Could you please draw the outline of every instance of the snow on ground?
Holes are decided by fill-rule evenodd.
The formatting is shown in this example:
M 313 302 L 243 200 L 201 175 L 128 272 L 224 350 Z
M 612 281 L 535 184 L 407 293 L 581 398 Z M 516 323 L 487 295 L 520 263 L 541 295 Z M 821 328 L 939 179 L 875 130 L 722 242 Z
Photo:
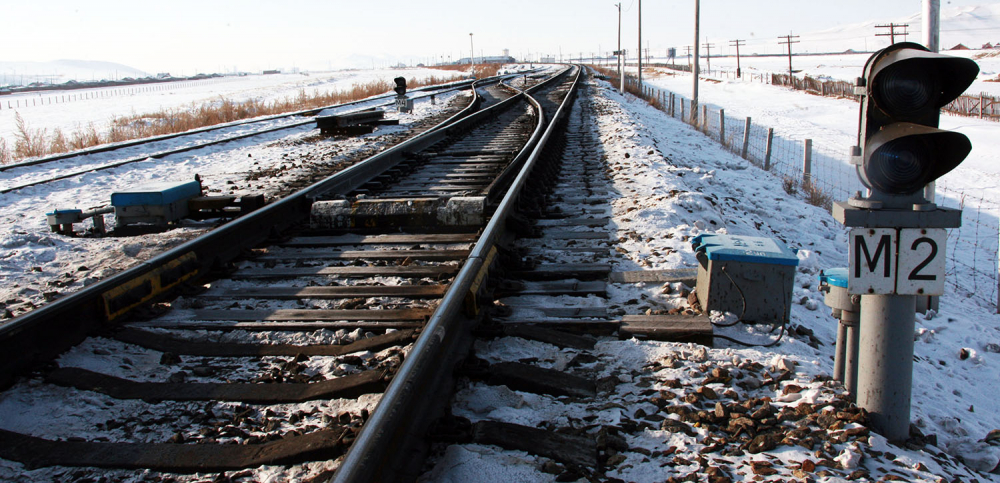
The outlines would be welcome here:
M 460 72 L 420 68 L 394 70 L 358 70 L 305 74 L 284 74 L 237 76 L 123 87 L 31 92 L 0 96 L 0 138 L 6 141 L 8 147 L 13 147 L 16 137 L 15 115 L 19 113 L 30 130 L 46 130 L 50 135 L 58 128 L 67 136 L 72 132 L 89 128 L 91 124 L 101 133 L 112 118 L 136 114 L 150 113 L 164 110 L 186 108 L 219 101 L 223 98 L 236 102 L 254 99 L 268 102 L 286 98 L 295 98 L 303 91 L 309 96 L 317 93 L 349 90 L 352 86 L 379 80 L 391 81 L 395 76 L 403 76 L 410 80 L 422 80 L 430 77 L 445 78 L 460 77 Z M 74 96 L 78 98 L 95 95 L 100 97 L 48 104 L 50 98 Z M 25 107 L 33 98 L 38 104 Z M 19 102 L 21 107 L 9 108 Z M 127 92 L 141 90 L 132 95 Z
M 386 119 L 400 119 L 399 126 L 381 126 L 372 134 L 355 137 L 318 138 L 318 130 L 311 124 L 157 159 L 153 159 L 0 195 L 0 281 L 0 304 L 14 313 L 107 277 L 193 237 L 214 225 L 217 220 L 135 237 L 73 238 L 51 233 L 44 214 L 56 208 L 89 208 L 108 205 L 111 193 L 151 183 L 192 180 L 199 174 L 207 195 L 230 195 L 263 194 L 270 201 L 293 179 L 323 165 L 335 165 L 363 153 L 374 154 L 396 135 L 403 133 L 417 121 L 440 112 L 459 93 L 440 94 L 435 105 L 426 99 L 416 101 L 413 114 L 386 113 Z M 44 165 L 27 170 L 47 171 Z
M 859 104 L 851 100 L 823 97 L 772 85 L 724 79 L 701 81 L 699 87 L 700 102 L 714 110 L 724 108 L 731 121 L 750 116 L 754 125 L 774 128 L 776 157 L 780 149 L 793 164 L 785 168 L 788 175 L 798 172 L 803 139 L 813 139 L 813 178 L 837 201 L 845 200 L 854 191 L 863 190 L 854 166 L 849 165 L 848 148 L 857 143 Z M 962 288 L 962 296 L 974 296 L 981 304 L 996 301 L 997 231 L 1000 208 L 996 194 L 1000 186 L 1000 140 L 996 135 L 1000 123 L 942 113 L 940 127 L 965 134 L 972 142 L 973 150 L 964 162 L 937 181 L 937 203 L 950 207 L 964 207 L 962 228 L 949 233 L 949 283 Z M 656 73 L 643 76 L 650 85 L 690 98 L 692 89 L 692 77 L 686 73 L 658 69 Z
M 780 178 L 749 165 L 700 133 L 631 96 L 621 96 L 603 82 L 597 93 L 597 130 L 618 197 L 612 201 L 620 251 L 613 270 L 668 269 L 697 266 L 689 239 L 704 232 L 773 237 L 798 250 L 789 329 L 779 345 L 751 349 L 717 339 L 715 349 L 703 350 L 691 345 L 645 341 L 602 340 L 592 353 L 610 364 L 593 368 L 614 379 L 615 389 L 601 396 L 608 404 L 598 407 L 474 383 L 456 395 L 456 415 L 478 419 L 496 419 L 534 426 L 560 427 L 587 414 L 598 416 L 589 424 L 620 426 L 627 420 L 641 424 L 659 411 L 647 393 L 687 399 L 698 385 L 711 385 L 722 401 L 767 397 L 774 408 L 796 409 L 800 403 L 835 406 L 845 393 L 831 382 L 837 323 L 824 305 L 818 282 L 819 270 L 843 265 L 847 257 L 847 232 L 824 210 L 806 203 L 801 194 L 786 194 Z M 1000 334 L 991 308 L 972 304 L 950 292 L 941 298 L 940 312 L 917 317 L 912 420 L 923 433 L 936 436 L 937 445 L 907 448 L 892 445 L 875 433 L 865 442 L 839 442 L 814 453 L 792 445 L 758 454 L 724 453 L 722 459 L 706 447 L 714 444 L 697 424 L 692 434 L 650 428 L 631 432 L 605 475 L 627 481 L 649 482 L 686 477 L 691 471 L 702 473 L 710 466 L 718 466 L 735 481 L 761 481 L 761 475 L 776 469 L 775 478 L 802 477 L 807 460 L 823 459 L 840 473 L 805 472 L 817 481 L 880 480 L 887 477 L 908 481 L 1000 481 L 991 471 L 1000 459 L 1000 450 L 983 441 L 989 432 L 1000 427 L 1000 416 L 992 390 L 1000 363 Z M 549 481 L 562 470 L 544 458 L 482 445 L 452 445 L 422 481 Z M 679 285 L 614 284 L 609 303 L 630 313 L 684 306 Z M 544 367 L 563 368 L 577 351 L 559 350 L 543 344 L 513 344 L 501 338 L 489 343 L 477 342 L 477 356 L 493 361 L 539 360 Z M 765 344 L 776 337 L 764 327 L 737 326 L 716 332 L 750 343 Z M 778 373 L 781 367 L 792 368 L 791 380 L 769 390 L 754 383 L 754 366 Z M 742 380 L 740 384 L 718 386 L 702 382 L 713 367 Z M 735 315 L 712 313 L 714 320 L 729 321 Z M 629 300 L 641 300 L 642 305 L 629 307 Z

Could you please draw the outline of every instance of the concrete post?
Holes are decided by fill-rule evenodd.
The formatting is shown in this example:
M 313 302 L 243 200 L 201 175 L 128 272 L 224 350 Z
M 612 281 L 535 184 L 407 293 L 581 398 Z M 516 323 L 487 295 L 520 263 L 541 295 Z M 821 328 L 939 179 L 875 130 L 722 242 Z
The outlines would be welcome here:
M 857 386 L 857 404 L 868 411 L 870 421 L 876 430 L 892 442 L 904 442 L 909 435 L 913 362 L 915 303 L 913 295 L 862 295 L 861 300 L 859 351 L 859 366 Z
M 764 170 L 769 171 L 771 167 L 771 158 L 773 139 L 773 128 L 768 128 L 766 144 L 765 149 Z
M 747 160 L 750 136 L 751 122 L 751 117 L 747 117 L 745 121 L 745 125 L 743 139 L 743 144 L 741 152 L 741 157 Z
M 719 135 L 720 143 L 724 146 L 726 146 L 725 118 L 724 109 L 719 109 L 719 125 L 720 137 Z
M 812 139 L 806 139 L 804 145 L 803 168 L 803 183 L 811 183 L 811 172 L 812 150 Z

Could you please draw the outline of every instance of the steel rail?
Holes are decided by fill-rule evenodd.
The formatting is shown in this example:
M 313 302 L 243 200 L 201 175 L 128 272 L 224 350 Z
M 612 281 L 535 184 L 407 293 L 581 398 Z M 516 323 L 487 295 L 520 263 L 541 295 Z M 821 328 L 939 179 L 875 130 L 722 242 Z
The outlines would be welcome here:
M 247 138 L 302 126 L 317 122 L 312 119 L 272 128 L 264 129 L 250 133 L 241 134 L 217 140 L 209 141 L 191 146 L 176 148 L 127 159 L 80 170 L 53 177 L 0 189 L 0 195 L 30 187 L 80 176 L 89 173 L 111 169 L 125 165 L 144 161 L 151 159 L 161 159 L 168 156 L 182 153 Z M 375 107 L 381 107 L 392 103 L 384 103 Z M 370 99 L 360 102 L 370 102 Z M 483 82 L 493 82 L 493 80 L 485 81 Z M 426 97 L 430 94 L 419 97 Z M 191 132 L 180 135 L 187 135 Z
M 360 100 L 316 108 L 238 121 L 199 128 L 177 133 L 163 135 L 109 144 L 31 160 L 18 163 L 0 166 L 1 172 L 23 167 L 28 167 L 80 156 L 102 153 L 124 148 L 196 134 L 289 117 L 316 115 L 324 110 L 341 108 L 386 99 L 394 98 L 396 94 L 384 94 Z M 466 88 L 475 81 L 463 80 L 454 82 L 432 86 L 425 86 L 413 89 L 410 91 L 436 91 L 432 95 L 437 95 L 437 91 L 458 90 Z M 389 103 L 379 105 L 388 105 Z
M 442 131 L 473 123 L 479 118 L 472 115 L 478 108 L 480 97 L 474 88 L 473 98 L 467 107 L 425 132 L 265 207 L 222 226 L 117 274 L 0 325 L 0 389 L 11 385 L 19 374 L 41 362 L 49 360 L 109 323 L 105 309 L 104 294 L 120 288 L 182 257 L 194 254 L 199 265 L 198 278 L 215 269 L 221 269 L 246 251 L 308 219 L 312 200 L 329 194 L 339 188 L 346 189 L 363 184 L 394 164 L 385 160 L 404 160 L 404 154 L 428 143 L 428 139 L 443 139 Z M 371 168 L 375 163 L 384 169 Z M 499 103 L 489 109 L 499 108 Z
M 435 312 L 425 325 L 422 333 L 344 458 L 340 467 L 330 481 L 336 483 L 413 480 L 417 469 L 413 466 L 421 461 L 423 439 L 432 418 L 442 412 L 441 397 L 450 395 L 451 391 L 446 389 L 452 382 L 452 369 L 471 343 L 472 323 L 461 315 L 467 298 L 476 282 L 492 262 L 494 247 L 503 232 L 507 216 L 515 209 L 520 193 L 544 149 L 546 141 L 560 128 L 573 102 L 582 70 L 578 69 L 571 88 L 551 122 L 545 127 L 541 121 L 536 129 L 542 133 L 468 258 Z M 525 94 L 541 115 L 542 109 L 539 102 Z

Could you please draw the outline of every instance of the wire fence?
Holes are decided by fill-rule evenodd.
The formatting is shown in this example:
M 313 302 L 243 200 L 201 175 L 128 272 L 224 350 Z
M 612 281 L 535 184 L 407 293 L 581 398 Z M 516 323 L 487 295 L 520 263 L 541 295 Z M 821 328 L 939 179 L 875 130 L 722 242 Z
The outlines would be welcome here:
M 847 200 L 853 193 L 866 190 L 861 182 L 846 150 L 817 145 L 810 140 L 787 139 L 772 128 L 753 123 L 751 118 L 739 118 L 726 115 L 724 109 L 715 109 L 705 105 L 696 106 L 693 114 L 691 100 L 667 90 L 646 85 L 640 87 L 635 78 L 626 75 L 626 90 L 647 100 L 672 117 L 686 122 L 754 165 L 780 176 L 789 190 L 803 190 L 810 203 L 829 208 L 833 200 Z M 963 210 L 963 227 L 950 230 L 947 248 L 946 282 L 955 288 L 956 293 L 1000 310 L 998 299 L 998 253 L 1000 242 L 1000 202 L 986 198 L 985 193 L 973 193 L 966 190 L 953 189 L 938 182 L 936 201 L 939 205 Z M 832 87 L 826 92 L 837 92 Z
M 198 83 L 199 85 L 220 83 L 227 79 L 211 78 L 201 80 L 175 81 L 151 84 L 138 84 L 120 87 L 88 87 L 84 89 L 71 89 L 54 93 L 50 90 L 42 91 L 22 92 L 0 95 L 0 110 L 8 110 L 89 100 L 127 96 L 158 91 L 168 91 Z

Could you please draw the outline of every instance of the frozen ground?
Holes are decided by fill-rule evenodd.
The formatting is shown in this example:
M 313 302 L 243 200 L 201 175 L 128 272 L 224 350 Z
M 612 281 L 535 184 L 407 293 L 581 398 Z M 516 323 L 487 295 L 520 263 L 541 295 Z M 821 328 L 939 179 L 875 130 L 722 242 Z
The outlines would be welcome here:
M 639 424 L 658 406 L 645 394 L 671 392 L 670 398 L 688 398 L 714 367 L 745 374 L 756 363 L 777 375 L 782 367 L 791 367 L 791 380 L 770 392 L 754 384 L 732 387 L 711 385 L 722 401 L 767 397 L 776 408 L 794 409 L 805 402 L 820 409 L 844 395 L 830 383 L 837 324 L 824 305 L 817 278 L 821 270 L 843 265 L 847 258 L 847 232 L 824 210 L 806 203 L 800 194 L 786 194 L 778 177 L 749 165 L 690 127 L 632 97 L 623 97 L 603 84 L 596 101 L 602 112 L 595 127 L 620 197 L 613 200 L 614 221 L 624 251 L 615 262 L 614 270 L 666 269 L 696 266 L 689 238 L 707 232 L 778 238 L 799 251 L 789 326 L 801 328 L 772 348 L 747 348 L 723 341 L 704 353 L 689 345 L 640 341 L 602 341 L 592 353 L 609 362 L 600 374 L 620 380 L 603 407 L 586 407 L 553 398 L 476 385 L 457 395 L 457 409 L 474 420 L 498 418 L 532 426 L 565 426 L 568 419 L 597 414 L 592 424 L 620 426 L 629 420 Z M 607 474 L 628 481 L 651 482 L 684 477 L 693 471 L 702 475 L 708 466 L 719 467 L 735 481 L 789 481 L 775 478 L 806 478 L 830 482 L 891 479 L 915 481 L 1000 481 L 991 471 L 1000 460 L 1000 450 L 984 441 L 1000 424 L 994 392 L 1000 358 L 1000 333 L 992 306 L 977 304 L 950 291 L 942 297 L 940 311 L 916 316 L 915 337 L 912 421 L 923 433 L 936 436 L 938 442 L 921 450 L 896 447 L 877 434 L 861 442 L 836 443 L 816 453 L 787 445 L 765 453 L 717 456 L 703 427 L 687 437 L 675 431 L 648 429 L 629 433 L 626 445 Z M 479 445 L 451 446 L 424 479 L 428 481 L 551 481 L 545 458 Z M 513 345 L 503 340 L 478 347 L 479 356 L 493 361 L 535 359 L 559 369 L 576 355 L 574 350 Z M 678 288 L 649 284 L 617 284 L 610 303 L 639 299 L 652 309 L 676 306 Z M 746 342 L 766 343 L 775 337 L 760 328 L 737 326 L 720 332 Z M 837 473 L 803 470 L 820 459 Z M 733 315 L 712 314 L 716 321 L 733 321 Z M 820 344 L 810 344 L 809 332 Z M 963 458 L 963 464 L 946 455 Z
M 215 102 L 223 98 L 237 102 L 253 99 L 267 101 L 296 97 L 302 92 L 311 95 L 316 93 L 348 90 L 354 85 L 379 80 L 391 81 L 396 75 L 415 80 L 435 77 L 444 79 L 461 76 L 459 72 L 430 69 L 415 68 L 395 70 L 358 70 L 308 74 L 285 74 L 226 77 L 138 86 L 60 91 L 43 91 L 0 96 L 0 138 L 5 140 L 8 147 L 12 147 L 16 139 L 15 115 L 19 113 L 30 130 L 45 130 L 50 134 L 57 128 L 67 135 L 74 131 L 88 128 L 92 124 L 101 133 L 113 117 L 190 107 Z M 96 95 L 101 97 L 49 104 L 49 99 L 66 96 L 86 97 Z M 8 105 L 16 106 L 20 100 L 22 107 L 11 109 Z M 34 98 L 38 104 L 25 107 Z M 134 90 L 142 90 L 134 94 L 126 93 Z
M 215 221 L 170 230 L 164 233 L 120 238 L 67 237 L 51 233 L 44 214 L 55 208 L 89 208 L 108 205 L 111 193 L 155 182 L 192 180 L 196 174 L 201 176 L 206 194 L 239 196 L 258 193 L 272 199 L 283 190 L 288 181 L 325 165 L 335 165 L 365 153 L 374 154 L 396 135 L 404 132 L 415 122 L 439 112 L 460 93 L 438 95 L 436 106 L 426 99 L 416 101 L 413 114 L 386 113 L 386 119 L 400 119 L 399 126 L 381 126 L 373 134 L 355 137 L 320 138 L 314 124 L 256 136 L 199 150 L 136 163 L 0 195 L 0 296 L 3 309 L 15 314 L 99 280 L 184 241 L 213 226 Z M 28 169 L 46 173 L 48 167 L 39 166 Z M 89 228 L 89 222 L 77 228 Z

